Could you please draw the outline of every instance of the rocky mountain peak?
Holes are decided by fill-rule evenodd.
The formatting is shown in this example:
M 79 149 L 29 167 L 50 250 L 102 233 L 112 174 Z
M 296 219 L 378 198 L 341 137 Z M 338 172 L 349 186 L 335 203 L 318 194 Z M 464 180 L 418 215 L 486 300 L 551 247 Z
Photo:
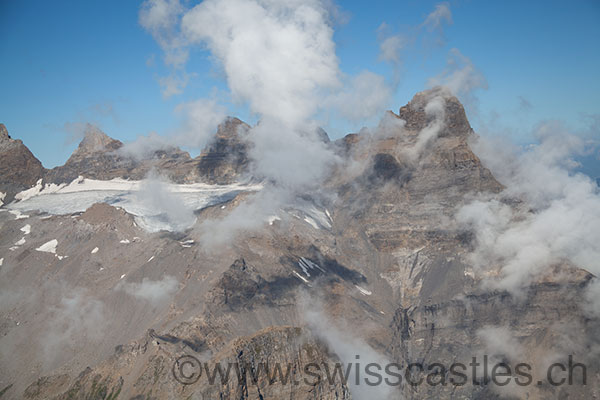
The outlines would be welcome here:
M 247 154 L 247 144 L 243 137 L 244 133 L 251 128 L 249 125 L 235 117 L 229 117 L 218 126 L 216 135 L 210 143 L 205 147 L 200 155 L 196 158 L 197 164 L 197 173 L 202 179 L 211 183 L 217 183 L 224 184 L 233 182 L 247 169 L 249 161 Z
M 20 140 L 11 138 L 5 125 L 0 123 L 0 196 L 3 195 L 3 199 L 0 203 L 8 204 L 13 199 L 15 194 L 32 186 L 42 177 L 45 171 L 41 163 Z
M 431 121 L 442 114 L 444 119 L 444 127 L 439 136 L 467 136 L 472 133 L 472 129 L 469 123 L 463 106 L 459 100 L 447 89 L 443 87 L 435 87 L 431 89 L 417 93 L 408 104 L 400 108 L 399 113 L 399 117 L 406 121 L 406 129 L 413 131 L 419 131 L 426 127 Z
M 6 151 L 13 148 L 23 146 L 22 142 L 20 140 L 14 139 L 10 136 L 6 127 L 4 124 L 0 123 L 0 151 Z
M 85 135 L 78 147 L 73 154 L 88 154 L 103 151 L 110 151 L 115 150 L 122 146 L 121 142 L 110 137 L 103 132 L 97 127 L 88 123 L 85 128 Z
M 236 117 L 228 117 L 218 126 L 216 136 L 215 134 L 215 139 L 235 140 L 239 139 L 239 134 L 251 127 Z
M 6 128 L 4 124 L 0 123 L 0 141 L 8 140 L 11 139 Z

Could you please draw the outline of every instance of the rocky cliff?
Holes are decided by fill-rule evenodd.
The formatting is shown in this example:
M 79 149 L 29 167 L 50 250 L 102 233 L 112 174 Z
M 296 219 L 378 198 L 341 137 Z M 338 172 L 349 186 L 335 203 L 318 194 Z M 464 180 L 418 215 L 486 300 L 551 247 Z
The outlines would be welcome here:
M 0 202 L 6 204 L 13 200 L 15 194 L 31 187 L 36 184 L 37 181 L 43 177 L 46 172 L 41 163 L 28 149 L 21 140 L 12 139 L 9 134 L 4 124 L 0 124 Z

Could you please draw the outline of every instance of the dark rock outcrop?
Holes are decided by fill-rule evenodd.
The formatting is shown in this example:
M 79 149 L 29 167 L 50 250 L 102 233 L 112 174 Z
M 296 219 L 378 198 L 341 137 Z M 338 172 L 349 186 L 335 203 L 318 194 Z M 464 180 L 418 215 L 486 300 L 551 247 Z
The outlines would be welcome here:
M 4 124 L 0 124 L 0 192 L 4 194 L 4 198 L 0 199 L 5 205 L 14 199 L 14 195 L 35 185 L 37 181 L 44 176 L 45 170 L 41 163 L 22 142 L 11 138 Z
M 224 123 L 220 125 L 214 138 L 195 160 L 199 177 L 203 181 L 215 184 L 226 184 L 231 183 L 236 180 L 247 171 L 249 161 L 247 153 L 247 143 L 244 137 L 250 127 L 239 119 L 230 117 Z

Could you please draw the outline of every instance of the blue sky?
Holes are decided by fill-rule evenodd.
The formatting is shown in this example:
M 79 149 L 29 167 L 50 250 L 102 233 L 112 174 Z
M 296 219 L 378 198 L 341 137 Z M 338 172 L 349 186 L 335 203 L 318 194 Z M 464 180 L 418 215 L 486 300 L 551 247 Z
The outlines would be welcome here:
M 88 121 L 97 124 L 111 136 L 127 142 L 152 131 L 168 135 L 178 124 L 177 105 L 225 89 L 225 84 L 205 52 L 194 50 L 186 68 L 193 76 L 182 94 L 164 98 L 157 80 L 169 72 L 162 61 L 162 51 L 153 39 L 138 23 L 139 1 L 42 1 L 25 0 L 0 2 L 0 122 L 5 123 L 12 136 L 23 140 L 47 168 L 64 163 L 76 145 L 65 128 L 65 124 Z M 457 48 L 485 76 L 489 89 L 476 91 L 477 107 L 468 109 L 471 122 L 476 130 L 491 129 L 519 144 L 532 142 L 531 129 L 541 119 L 560 119 L 576 132 L 586 132 L 591 116 L 600 114 L 600 2 L 595 0 L 565 1 L 449 1 L 453 22 L 443 29 L 443 43 L 418 41 L 403 53 L 400 81 L 389 109 L 396 111 L 417 92 L 424 89 L 429 78 L 443 72 L 450 49 Z M 439 2 L 418 0 L 369 2 L 359 1 L 338 2 L 344 17 L 335 26 L 335 39 L 341 68 L 345 73 L 354 74 L 367 69 L 391 77 L 390 66 L 379 61 L 378 27 L 385 21 L 391 34 L 413 32 Z M 361 127 L 334 123 L 327 129 L 334 138 Z M 229 112 L 252 123 L 256 121 L 244 107 L 228 104 Z

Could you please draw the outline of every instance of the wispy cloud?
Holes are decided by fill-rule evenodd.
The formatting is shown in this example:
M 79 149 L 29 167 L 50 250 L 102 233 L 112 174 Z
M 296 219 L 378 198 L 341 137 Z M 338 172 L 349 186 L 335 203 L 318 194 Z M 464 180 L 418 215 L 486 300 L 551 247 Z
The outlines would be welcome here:
M 477 246 L 470 260 L 483 271 L 499 269 L 498 278 L 490 278 L 485 281 L 488 286 L 507 290 L 516 295 L 522 294 L 528 285 L 546 275 L 552 275 L 553 267 L 568 264 L 587 270 L 596 276 L 600 273 L 597 261 L 600 256 L 600 245 L 595 238 L 600 237 L 600 196 L 597 185 L 588 177 L 574 171 L 573 157 L 585 151 L 585 142 L 580 138 L 571 134 L 560 123 L 547 122 L 538 126 L 535 133 L 540 143 L 523 149 L 516 149 L 482 139 L 472 143 L 476 153 L 506 188 L 500 199 L 482 200 L 475 201 L 463 207 L 458 214 L 458 221 L 475 231 Z M 503 198 L 524 200 L 522 207 L 510 206 Z M 600 304 L 600 299 L 593 295 L 599 291 L 593 287 L 590 291 L 590 301 Z
M 428 15 L 423 23 L 423 26 L 430 31 L 438 30 L 442 29 L 444 24 L 452 24 L 453 22 L 450 6 L 448 2 L 443 2 L 437 4 L 432 12 Z
M 128 294 L 138 299 L 146 301 L 155 307 L 162 304 L 164 305 L 176 291 L 178 286 L 178 280 L 172 276 L 166 275 L 161 279 L 157 281 L 145 278 L 140 282 L 125 282 L 121 281 L 115 288 L 117 290 L 123 290 Z

